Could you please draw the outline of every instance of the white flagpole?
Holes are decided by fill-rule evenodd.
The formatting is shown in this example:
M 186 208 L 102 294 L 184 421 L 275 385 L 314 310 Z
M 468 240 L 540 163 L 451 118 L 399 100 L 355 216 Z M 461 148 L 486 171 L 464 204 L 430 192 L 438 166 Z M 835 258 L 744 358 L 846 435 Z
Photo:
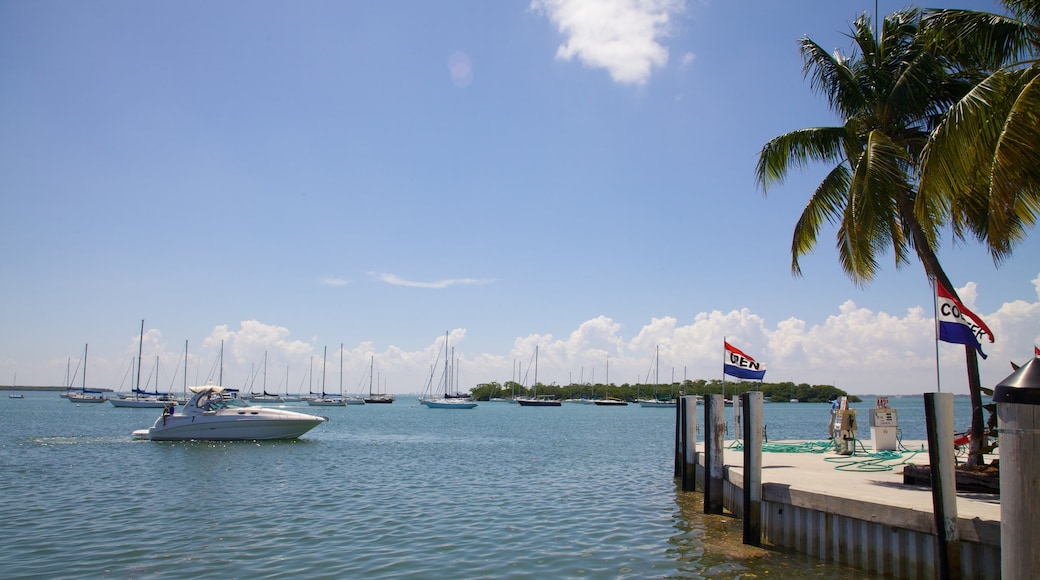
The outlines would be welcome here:
M 724 363 L 722 377 L 722 390 L 723 400 L 725 400 L 725 375 L 726 377 L 725 368 L 726 355 L 727 355 L 725 347 L 726 342 L 726 338 L 724 335 Z
M 937 278 L 933 275 L 929 275 L 929 279 L 931 284 L 931 289 L 933 301 L 934 330 L 935 344 L 936 366 L 936 372 L 937 392 L 941 392 L 939 353 L 939 327 L 937 303 L 938 299 L 937 286 Z

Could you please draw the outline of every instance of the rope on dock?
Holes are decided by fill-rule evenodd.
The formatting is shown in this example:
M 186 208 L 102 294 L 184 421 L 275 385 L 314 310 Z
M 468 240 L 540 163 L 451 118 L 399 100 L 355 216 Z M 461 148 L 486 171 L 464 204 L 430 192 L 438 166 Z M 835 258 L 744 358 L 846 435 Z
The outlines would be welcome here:
M 853 455 L 823 458 L 827 462 L 836 464 L 835 469 L 841 471 L 874 472 L 891 471 L 898 467 L 908 463 L 919 453 L 926 452 L 923 448 L 919 451 L 908 449 L 900 444 L 903 451 L 890 451 L 884 450 L 869 452 L 860 440 L 856 440 L 858 448 Z M 762 451 L 772 453 L 813 453 L 820 454 L 833 451 L 835 447 L 831 441 L 808 441 L 804 442 L 772 443 L 763 443 Z M 734 440 L 726 448 L 738 451 L 743 451 L 743 443 L 739 440 Z
M 832 448 L 831 442 L 827 441 L 808 441 L 804 442 L 772 443 L 762 443 L 762 452 L 779 453 L 824 453 Z M 737 450 L 743 450 L 743 443 L 738 440 L 734 440 L 727 448 Z

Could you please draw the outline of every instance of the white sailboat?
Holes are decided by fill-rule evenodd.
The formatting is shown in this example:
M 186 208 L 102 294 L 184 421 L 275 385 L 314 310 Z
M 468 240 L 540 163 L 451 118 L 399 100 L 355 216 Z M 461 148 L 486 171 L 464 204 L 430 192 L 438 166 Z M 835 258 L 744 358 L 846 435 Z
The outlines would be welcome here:
M 670 395 L 668 399 L 663 399 L 658 395 L 657 391 L 659 383 L 659 346 L 658 344 L 655 355 L 655 373 L 654 396 L 652 399 L 641 399 L 638 401 L 641 407 L 650 408 L 676 408 L 676 401 Z
M 313 406 L 345 406 L 346 402 L 342 395 L 342 381 L 341 384 L 341 391 L 340 396 L 336 397 L 325 392 L 325 369 L 327 354 L 327 347 L 325 347 L 323 358 L 321 396 L 317 398 L 307 400 L 308 405 Z M 341 370 L 342 368 L 342 343 L 340 352 L 341 362 Z M 341 382 L 342 380 L 342 369 L 341 371 Z
M 594 403 L 598 406 L 626 406 L 629 404 L 621 399 L 609 397 L 607 390 L 609 383 L 609 359 L 608 357 L 606 368 L 606 377 L 604 387 L 604 398 L 594 400 Z
M 445 365 L 443 375 L 444 394 L 440 397 L 422 398 L 420 400 L 423 405 L 429 408 L 444 409 L 470 409 L 475 408 L 478 404 L 472 400 L 449 396 L 451 385 L 451 379 L 452 375 L 448 361 L 448 350 L 447 346 L 448 334 L 446 331 L 445 340 Z
M 91 390 L 87 390 L 85 385 L 86 379 L 86 367 L 88 350 L 88 346 L 85 343 L 83 359 L 83 368 L 81 388 L 79 391 L 70 391 L 67 398 L 70 402 L 77 403 L 103 403 L 106 399 L 101 391 Z
M 283 396 L 275 393 L 270 393 L 266 391 L 267 359 L 267 351 L 265 350 L 263 357 L 262 373 L 263 377 L 262 382 L 262 389 L 260 393 L 252 391 L 252 383 L 250 386 L 250 393 L 241 397 L 252 403 L 261 404 L 259 403 L 276 404 L 280 404 L 284 402 Z M 253 380 L 256 380 L 254 375 Z
M 140 388 L 141 367 L 142 363 L 143 339 L 144 320 L 142 320 L 137 361 L 137 375 L 136 384 L 133 388 L 132 396 L 128 397 L 113 398 L 108 401 L 115 407 L 128 408 L 163 408 L 176 405 L 176 401 L 166 393 L 158 393 L 159 360 L 157 355 L 155 368 L 156 384 L 156 392 L 149 392 Z

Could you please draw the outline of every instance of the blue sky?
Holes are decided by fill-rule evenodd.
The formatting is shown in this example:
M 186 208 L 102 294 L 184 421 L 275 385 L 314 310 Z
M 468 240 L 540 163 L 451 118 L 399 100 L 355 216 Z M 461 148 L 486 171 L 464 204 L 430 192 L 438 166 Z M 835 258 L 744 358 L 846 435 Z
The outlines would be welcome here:
M 308 389 L 308 371 L 328 347 L 327 384 L 338 386 L 339 344 L 344 344 L 344 384 L 349 392 L 365 382 L 371 356 L 384 389 L 399 393 L 422 391 L 448 331 L 462 386 L 512 379 L 517 362 L 526 370 L 539 344 L 539 382 L 595 380 L 619 383 L 645 379 L 660 345 L 660 379 L 721 378 L 722 337 L 768 365 L 767 380 L 833 384 L 854 393 L 920 393 L 937 388 L 931 289 L 919 263 L 897 270 L 889 254 L 879 278 L 862 289 L 842 275 L 834 250 L 834 229 L 827 227 L 798 279 L 790 273 L 790 237 L 797 215 L 826 168 L 814 166 L 764 195 L 753 180 L 758 151 L 769 138 L 798 128 L 834 124 L 834 117 L 802 76 L 799 37 L 847 52 L 849 23 L 875 3 L 826 0 L 721 2 L 590 0 L 415 2 L 1 2 L 0 6 L 0 250 L 0 384 L 61 385 L 89 342 L 87 386 L 129 389 L 127 373 L 145 319 L 143 384 L 158 362 L 159 387 L 181 387 L 184 344 L 188 340 L 188 384 L 210 379 L 223 339 L 225 385 L 247 387 L 267 351 L 267 388 Z M 982 366 L 983 383 L 993 386 L 1040 341 L 1040 237 L 1035 231 L 999 269 L 978 245 L 945 241 L 939 256 L 967 302 L 997 335 Z M 966 393 L 961 346 L 940 345 L 942 390 Z M 941 5 L 1000 11 L 994 2 L 950 2 Z M 905 6 L 903 2 L 879 1 L 881 15 Z

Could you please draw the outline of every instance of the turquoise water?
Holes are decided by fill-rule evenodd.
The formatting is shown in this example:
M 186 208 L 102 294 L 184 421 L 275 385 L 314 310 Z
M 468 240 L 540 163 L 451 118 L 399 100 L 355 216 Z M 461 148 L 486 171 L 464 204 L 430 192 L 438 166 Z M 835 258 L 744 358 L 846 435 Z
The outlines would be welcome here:
M 482 403 L 473 410 L 430 410 L 405 397 L 390 405 L 297 409 L 332 418 L 296 442 L 164 443 L 131 440 L 130 431 L 151 425 L 157 411 L 72 404 L 53 393 L 27 393 L 23 400 L 0 397 L 0 571 L 3 578 L 184 578 L 707 578 L 794 577 L 859 578 L 866 575 L 799 556 L 741 546 L 741 522 L 726 516 L 703 516 L 701 495 L 677 491 L 673 475 L 674 410 L 568 404 L 558 408 L 520 407 L 506 403 Z M 826 404 L 766 404 L 770 438 L 818 438 L 826 429 Z

